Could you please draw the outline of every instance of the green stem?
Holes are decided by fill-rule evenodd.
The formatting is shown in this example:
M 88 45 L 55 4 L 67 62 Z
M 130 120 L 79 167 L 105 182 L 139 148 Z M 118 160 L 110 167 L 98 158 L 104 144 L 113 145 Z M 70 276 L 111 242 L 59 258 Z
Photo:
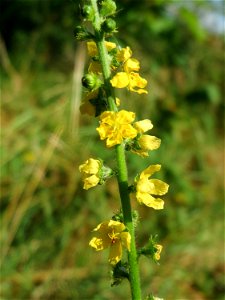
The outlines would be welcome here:
M 122 144 L 116 146 L 116 155 L 118 170 L 118 174 L 117 176 L 121 201 L 124 223 L 128 230 L 131 236 L 131 241 L 130 250 L 128 253 L 128 260 L 130 269 L 129 274 L 132 298 L 134 300 L 141 300 L 141 294 L 140 279 L 137 258 L 137 254 L 135 240 L 135 235 L 134 226 L 132 218 L 132 211 L 129 194 L 128 187 L 128 177 L 124 145 Z M 112 111 L 118 111 L 117 107 L 115 103 L 115 98 L 114 91 L 111 86 L 110 82 L 111 72 L 107 49 L 106 50 L 105 44 L 104 35 L 101 31 L 101 22 L 100 18 L 97 4 L 97 0 L 91 0 L 92 6 L 95 12 L 95 18 L 93 24 L 95 30 L 96 42 L 99 54 L 99 57 L 102 68 L 102 70 L 108 102 L 109 109 Z
M 130 268 L 129 276 L 131 288 L 132 298 L 134 300 L 141 300 L 141 292 L 140 279 L 137 258 L 137 254 L 135 240 L 135 235 L 134 226 L 132 218 L 132 211 L 131 207 L 129 194 L 128 189 L 128 181 L 127 168 L 125 156 L 125 150 L 123 145 L 116 145 L 116 155 L 118 167 L 118 182 L 119 188 L 122 207 L 124 222 L 131 236 L 131 241 L 130 250 L 128 253 L 128 260 Z
M 108 105 L 110 110 L 113 111 L 118 111 L 115 101 L 114 91 L 111 86 L 110 82 L 111 72 L 110 66 L 108 58 L 108 54 L 104 41 L 105 43 L 104 35 L 101 31 L 101 22 L 100 18 L 97 4 L 96 0 L 91 0 L 91 3 L 93 8 L 95 12 L 95 18 L 93 24 L 95 31 L 96 42 L 99 54 L 100 63 L 101 63 L 102 70 L 105 86 L 105 88 L 108 100 Z

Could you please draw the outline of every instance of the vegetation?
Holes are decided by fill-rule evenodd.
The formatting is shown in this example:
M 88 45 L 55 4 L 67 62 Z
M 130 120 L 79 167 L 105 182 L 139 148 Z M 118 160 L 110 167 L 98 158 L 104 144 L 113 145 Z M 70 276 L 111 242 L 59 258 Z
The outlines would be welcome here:
M 101 143 L 96 143 L 98 136 L 95 130 L 97 120 L 79 115 L 79 88 L 85 62 L 85 49 L 76 42 L 73 36 L 73 29 L 80 23 L 78 1 L 13 1 L 1 0 L 1 11 L 5 11 L 1 19 L 1 94 L 2 98 L 1 115 L 1 292 L 1 299 L 94 299 L 98 300 L 115 299 L 125 300 L 130 286 L 124 281 L 118 288 L 110 287 L 108 279 L 110 274 L 105 263 L 108 254 L 96 255 L 88 246 L 91 230 L 104 219 L 113 217 L 111 212 L 117 210 L 117 181 L 108 181 L 105 189 L 97 188 L 84 193 L 78 167 L 88 156 L 100 154 L 104 160 L 110 155 Z M 140 259 L 144 295 L 153 292 L 164 299 L 193 299 L 200 300 L 215 299 L 222 300 L 225 290 L 223 278 L 224 251 L 223 234 L 224 207 L 222 201 L 224 195 L 223 180 L 223 137 L 224 133 L 223 122 L 223 42 L 221 34 L 205 30 L 198 17 L 218 10 L 208 1 L 193 1 L 191 6 L 185 5 L 186 1 L 179 2 L 162 0 L 120 0 L 118 4 L 117 24 L 120 29 L 120 42 L 123 46 L 130 45 L 136 57 L 141 58 L 143 74 L 150 84 L 149 94 L 142 97 L 121 91 L 121 98 L 127 98 L 128 107 L 136 111 L 140 119 L 150 118 L 155 126 L 151 133 L 162 139 L 162 146 L 151 154 L 151 163 L 164 162 L 160 177 L 171 186 L 165 203 L 166 209 L 155 213 L 143 208 L 140 213 L 142 227 L 138 235 L 137 245 L 143 246 L 150 232 L 157 232 L 160 242 L 165 249 L 161 256 L 161 265 L 157 266 L 145 257 Z M 146 161 L 133 155 L 127 155 L 133 175 L 146 167 Z

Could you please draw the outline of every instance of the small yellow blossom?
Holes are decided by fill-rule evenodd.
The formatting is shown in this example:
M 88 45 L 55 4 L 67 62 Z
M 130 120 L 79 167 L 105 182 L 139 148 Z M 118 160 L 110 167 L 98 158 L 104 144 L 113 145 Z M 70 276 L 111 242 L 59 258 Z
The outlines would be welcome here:
M 102 69 L 101 64 L 97 61 L 91 61 L 91 62 L 88 68 L 88 72 L 91 73 L 100 74 L 102 73 Z
M 96 110 L 95 106 L 91 104 L 90 100 L 97 98 L 99 93 L 99 91 L 98 89 L 87 93 L 86 94 L 84 98 L 80 107 L 80 112 L 83 114 L 87 114 L 91 116 L 95 116 Z
M 88 54 L 89 56 L 93 57 L 97 55 L 98 55 L 98 51 L 96 43 L 93 41 L 89 41 L 91 42 L 87 42 L 87 46 Z M 105 41 L 105 45 L 107 49 L 109 52 L 115 48 L 116 48 L 116 44 L 112 42 Z
M 138 94 L 142 94 L 144 93 L 146 94 L 149 93 L 145 90 L 143 89 L 145 88 L 147 84 L 147 80 L 141 77 L 138 73 L 132 72 L 128 73 L 124 72 L 118 72 L 110 81 L 113 87 L 120 88 L 122 88 L 127 87 L 129 91 L 137 92 Z
M 154 259 L 158 261 L 159 259 L 160 261 L 160 256 L 163 246 L 159 244 L 156 244 L 154 247 L 156 251 L 153 256 Z
M 135 113 L 124 110 L 122 110 L 118 112 L 108 111 L 103 112 L 100 116 L 100 126 L 96 129 L 99 133 L 101 141 L 102 140 L 106 139 L 106 146 L 109 147 L 122 143 L 124 139 L 137 137 L 136 136 L 137 134 L 137 130 L 130 124 L 134 121 L 135 117 Z
M 163 195 L 167 193 L 169 186 L 169 185 L 160 180 L 156 179 L 149 179 L 150 176 L 161 169 L 161 165 L 156 164 L 158 165 L 151 165 L 141 173 L 139 177 L 135 180 L 136 182 L 136 197 L 139 203 L 142 203 L 149 207 L 151 207 L 157 210 L 159 209 L 163 209 L 164 205 L 164 201 L 162 199 L 153 197 L 152 195 Z
M 116 57 L 118 62 L 124 62 L 128 60 L 132 55 L 132 51 L 131 51 L 130 47 L 127 46 L 126 48 L 122 48 L 121 50 L 118 50 L 117 55 Z
M 161 141 L 160 139 L 154 136 L 148 135 L 143 135 L 137 140 L 138 142 L 138 146 L 139 144 L 140 149 L 131 149 L 131 151 L 143 157 L 148 157 L 149 155 L 148 153 L 149 151 L 158 149 L 160 147 Z
M 122 223 L 117 221 L 111 220 L 110 221 L 106 221 L 98 225 L 94 230 L 95 232 L 96 230 L 96 237 L 93 237 L 89 243 L 89 245 L 95 249 L 97 251 L 103 250 L 107 248 L 110 248 L 109 257 L 109 263 L 113 265 L 115 265 L 121 260 L 122 256 L 122 247 L 124 247 L 130 251 L 130 245 L 131 237 L 129 232 L 124 231 L 126 226 Z
M 86 190 L 90 189 L 90 188 L 95 186 L 99 183 L 100 179 L 100 177 L 99 175 L 102 164 L 100 161 L 92 158 L 89 158 L 89 159 L 85 161 L 85 163 L 79 166 L 79 170 L 82 174 L 82 177 L 84 184 L 83 188 Z
M 153 128 L 152 122 L 150 120 L 146 119 L 134 123 L 133 125 L 140 135 L 138 135 L 137 139 L 138 147 L 132 147 L 131 150 L 132 152 L 137 154 L 143 157 L 145 157 L 149 156 L 148 151 L 157 149 L 160 147 L 161 141 L 160 139 L 156 137 L 151 135 L 143 134 L 145 132 Z
M 113 87 L 119 88 L 123 88 L 127 87 L 128 89 L 129 90 L 135 92 L 139 94 L 148 93 L 144 88 L 145 88 L 147 84 L 147 80 L 143 78 L 137 73 L 140 69 L 140 64 L 138 60 L 134 58 L 131 58 L 132 54 L 131 48 L 127 47 L 125 48 L 120 49 L 122 50 L 118 50 L 116 58 L 117 58 L 117 61 L 123 64 L 123 72 L 118 72 L 110 81 Z

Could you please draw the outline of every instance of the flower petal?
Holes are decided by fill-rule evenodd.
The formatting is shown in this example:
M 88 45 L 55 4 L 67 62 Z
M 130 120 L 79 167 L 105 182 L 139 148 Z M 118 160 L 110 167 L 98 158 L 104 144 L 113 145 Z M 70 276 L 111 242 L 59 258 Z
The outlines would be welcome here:
M 146 119 L 142 120 L 134 123 L 134 126 L 133 124 L 134 128 L 136 128 L 137 129 L 139 133 L 143 133 L 153 128 L 153 125 L 151 121 L 152 120 Z
M 147 177 L 149 177 L 156 172 L 157 172 L 161 169 L 161 165 L 157 164 L 155 165 L 151 165 L 147 168 L 141 173 L 140 178 Z
M 124 110 L 122 110 L 118 112 L 117 115 L 117 121 L 121 124 L 128 124 L 132 122 L 133 122 L 133 121 L 135 118 L 135 113 L 133 112 L 128 111 Z
M 140 64 L 138 60 L 133 58 L 130 58 L 125 62 L 123 67 L 125 72 L 128 73 L 132 72 L 133 71 L 139 71 L 140 69 Z
M 97 174 L 99 171 L 99 169 L 101 165 L 100 161 L 92 158 L 89 158 L 89 159 L 85 161 L 85 163 L 79 166 L 79 171 L 87 174 Z
M 146 87 L 147 83 L 147 80 L 143 78 L 138 74 L 140 73 L 131 72 L 130 74 L 129 72 L 129 77 L 130 83 L 129 87 L 132 88 L 137 87 L 142 88 L 142 89 Z
M 164 208 L 164 202 L 163 200 L 159 198 L 155 198 L 149 194 L 147 193 L 141 193 L 137 192 L 136 195 L 137 200 L 141 203 L 149 207 L 155 208 L 153 209 L 159 210 Z
M 106 240 L 108 239 L 104 239 L 97 237 L 93 237 L 89 243 L 89 245 L 95 249 L 96 251 L 100 251 L 105 249 L 109 247 L 111 244 L 111 243 L 110 239 Z
M 96 56 L 98 52 L 97 51 L 97 47 L 95 42 L 94 41 L 90 41 L 86 43 L 88 44 L 87 45 L 88 55 L 92 57 Z
M 166 183 L 160 180 L 156 179 L 150 179 L 149 182 L 152 183 L 151 188 L 151 189 L 150 193 L 156 195 L 163 195 L 167 193 L 169 188 L 169 185 Z
M 117 221 L 111 220 L 108 222 L 108 227 L 112 228 L 116 231 L 114 232 L 121 232 L 125 229 L 125 225 L 122 223 Z
M 122 255 L 122 246 L 120 242 L 116 242 L 116 243 L 111 245 L 109 255 L 109 260 L 110 264 L 114 265 L 118 263 L 121 259 Z
M 154 136 L 148 135 L 143 135 L 139 138 L 138 142 L 140 146 L 143 150 L 154 150 L 159 148 L 161 143 L 161 140 L 158 138 Z
M 116 57 L 119 62 L 124 62 L 129 59 L 132 55 L 132 51 L 131 51 L 130 47 L 127 46 L 126 48 L 122 48 L 122 49 L 118 51 L 117 56 L 118 57 Z
M 100 179 L 99 176 L 93 175 L 90 176 L 83 179 L 84 183 L 83 189 L 84 188 L 86 190 L 90 189 L 90 188 L 95 186 L 99 183 Z
M 122 72 L 118 72 L 110 81 L 113 87 L 119 88 L 123 88 L 127 86 L 128 86 L 129 82 L 129 78 L 127 74 L 128 73 Z
M 121 241 L 123 246 L 129 250 L 130 251 L 131 236 L 129 232 L 122 232 L 120 235 Z
M 91 73 L 99 74 L 102 73 L 102 68 L 100 63 L 96 61 L 92 61 L 89 66 L 88 68 L 88 72 Z

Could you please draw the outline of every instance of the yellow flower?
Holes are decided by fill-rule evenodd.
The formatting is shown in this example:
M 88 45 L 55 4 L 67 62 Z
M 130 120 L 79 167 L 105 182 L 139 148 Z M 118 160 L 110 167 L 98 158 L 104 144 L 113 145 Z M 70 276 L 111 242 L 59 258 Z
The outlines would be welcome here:
M 118 50 L 117 55 L 116 57 L 118 62 L 124 62 L 128 60 L 132 55 L 132 51 L 131 51 L 130 47 L 127 46 L 126 48 L 122 48 L 121 50 Z
M 162 199 L 153 197 L 152 195 L 163 195 L 167 193 L 169 186 L 169 185 L 160 180 L 156 179 L 149 179 L 150 176 L 161 169 L 161 165 L 156 164 L 158 165 L 151 165 L 141 173 L 139 177 L 135 180 L 136 182 L 136 197 L 139 203 L 144 204 L 149 207 L 151 207 L 157 210 L 159 209 L 163 209 L 164 205 L 164 201 Z
M 156 252 L 154 253 L 153 258 L 158 261 L 159 259 L 160 261 L 160 254 L 162 250 L 163 246 L 159 244 L 156 244 L 154 247 Z
M 99 74 L 102 73 L 102 69 L 101 64 L 97 61 L 92 61 L 89 66 L 88 68 L 88 72 L 91 73 Z
M 102 163 L 98 160 L 91 158 L 89 158 L 89 159 L 85 161 L 85 163 L 79 166 L 79 170 L 82 174 L 82 177 L 84 184 L 83 188 L 86 190 L 90 189 L 90 188 L 95 186 L 99 183 L 100 179 L 100 175 L 99 174 L 101 169 Z
M 152 122 L 150 120 L 146 119 L 134 123 L 133 125 L 136 130 L 137 130 L 139 134 L 136 139 L 136 142 L 138 143 L 133 143 L 133 147 L 131 147 L 131 151 L 143 157 L 145 157 L 149 156 L 148 151 L 157 149 L 160 147 L 161 141 L 160 139 L 154 136 L 143 134 L 145 132 L 153 128 Z
M 135 118 L 135 113 L 126 111 L 127 110 L 122 110 L 118 112 L 108 111 L 103 112 L 100 116 L 100 126 L 96 129 L 99 133 L 101 141 L 102 140 L 106 139 L 106 145 L 107 147 L 111 147 L 117 144 L 121 144 L 122 143 L 124 139 L 137 137 L 136 136 L 137 134 L 137 130 L 129 123 L 132 123 Z
M 131 91 L 136 92 L 139 94 L 147 93 L 147 91 L 143 89 L 145 88 L 147 84 L 147 80 L 143 78 L 137 73 L 140 69 L 140 64 L 138 60 L 133 58 L 131 58 L 132 54 L 131 48 L 127 47 L 125 48 L 120 49 L 122 50 L 118 50 L 117 55 L 116 57 L 118 62 L 123 63 L 123 72 L 118 72 L 110 81 L 113 87 L 119 88 L 123 88 L 126 87 Z
M 83 114 L 87 114 L 91 116 L 95 116 L 96 112 L 96 109 L 94 105 L 92 104 L 91 104 L 90 100 L 95 99 L 98 97 L 99 91 L 98 89 L 90 92 L 89 92 L 86 94 L 80 107 L 80 112 Z
M 159 148 L 161 143 L 161 140 L 158 138 L 154 136 L 148 135 L 142 135 L 138 140 L 138 144 L 140 148 L 141 149 L 132 149 L 131 151 L 143 157 L 147 157 L 149 156 L 148 152 L 151 150 L 154 150 Z
M 131 237 L 129 232 L 124 231 L 126 226 L 122 223 L 117 221 L 111 220 L 110 221 L 106 221 L 98 225 L 94 230 L 95 232 L 96 230 L 96 237 L 93 237 L 89 243 L 89 245 L 98 251 L 103 250 L 107 248 L 110 248 L 109 256 L 109 260 L 110 264 L 114 265 L 116 264 L 121 260 L 122 256 L 122 247 L 124 247 L 130 251 L 130 245 Z
M 93 41 L 89 41 L 91 42 L 87 42 L 87 46 L 88 54 L 89 56 L 93 57 L 97 55 L 98 55 L 98 51 L 96 43 Z M 116 48 L 116 44 L 111 42 L 105 41 L 105 45 L 108 51 L 109 52 L 115 48 Z
M 113 87 L 120 88 L 122 88 L 127 87 L 129 91 L 137 92 L 138 94 L 149 93 L 143 88 L 145 88 L 147 84 L 147 80 L 141 77 L 138 73 L 132 72 L 128 73 L 124 72 L 118 72 L 110 81 Z

